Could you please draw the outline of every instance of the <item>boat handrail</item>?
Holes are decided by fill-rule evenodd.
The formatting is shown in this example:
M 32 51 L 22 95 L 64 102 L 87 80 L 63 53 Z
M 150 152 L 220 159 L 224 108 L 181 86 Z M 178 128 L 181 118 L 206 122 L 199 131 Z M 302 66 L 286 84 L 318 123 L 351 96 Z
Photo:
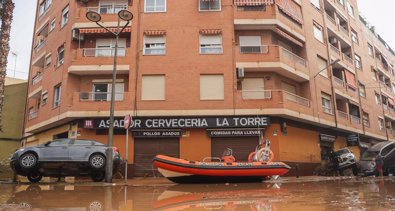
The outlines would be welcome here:
M 217 162 L 222 162 L 221 158 L 217 157 L 205 157 L 203 160 L 203 162 L 207 162 L 208 159 L 212 160 L 210 161 L 217 160 L 219 161 Z

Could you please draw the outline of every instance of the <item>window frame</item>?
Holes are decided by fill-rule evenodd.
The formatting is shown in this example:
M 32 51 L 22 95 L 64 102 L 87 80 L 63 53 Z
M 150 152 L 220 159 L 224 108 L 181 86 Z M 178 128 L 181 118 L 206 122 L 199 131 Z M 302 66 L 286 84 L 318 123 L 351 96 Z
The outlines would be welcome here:
M 220 0 L 212 0 L 214 1 L 218 1 L 219 7 L 219 9 L 215 10 L 214 9 L 202 10 L 201 7 L 201 1 L 203 0 L 198 0 L 199 3 L 198 4 L 199 12 L 217 12 L 222 10 L 222 1 Z
M 154 6 L 155 10 L 154 8 L 154 11 L 147 11 L 147 0 L 144 0 L 144 13 L 162 13 L 167 12 L 167 0 L 163 0 L 164 2 L 164 10 L 162 11 L 158 11 L 156 8 L 157 5 L 157 1 L 162 1 L 160 0 L 153 0 L 155 1 Z
M 370 128 L 370 118 L 368 113 L 364 112 L 362 114 L 362 122 L 364 126 Z
M 324 31 L 322 26 L 315 21 L 313 21 L 313 34 L 314 38 L 324 44 L 325 44 Z M 322 36 L 319 38 L 318 39 L 316 35 L 318 35 L 315 33 L 319 31 L 320 32 Z M 322 40 L 319 39 L 323 38 L 322 39 Z M 317 29 L 318 31 L 315 30 Z
M 332 115 L 334 114 L 332 103 L 332 96 L 323 92 L 321 92 L 321 98 L 322 104 L 321 102 L 322 108 L 324 113 Z M 328 103 L 329 101 L 329 107 L 325 106 L 324 104 Z
M 364 98 L 366 98 L 366 89 L 365 85 L 359 82 L 358 87 L 359 85 L 358 89 L 359 87 L 359 95 Z M 360 91 L 363 90 L 362 92 Z
M 321 10 L 321 1 L 319 0 L 310 0 L 311 5 L 313 5 L 316 9 Z M 318 1 L 318 5 L 317 5 L 312 1 Z
M 65 56 L 65 46 L 64 44 L 62 45 L 58 48 L 57 55 L 57 65 L 58 67 L 64 64 Z M 63 57 L 62 59 L 60 56 L 61 54 Z
M 202 55 L 219 55 L 224 53 L 223 44 L 223 38 L 222 34 L 214 35 L 202 35 L 202 33 L 199 37 L 199 54 Z M 213 37 L 214 36 L 219 36 L 220 38 L 221 44 L 202 44 L 202 38 L 205 37 L 209 37 L 209 36 Z M 220 51 L 216 52 L 206 52 L 208 53 L 202 52 L 202 49 L 206 48 L 209 49 L 213 49 L 218 48 L 218 50 L 220 45 Z M 202 46 L 203 45 L 205 46 Z
M 143 55 L 154 55 L 161 56 L 166 55 L 166 40 L 167 40 L 165 35 L 159 36 L 150 36 L 144 35 L 143 40 Z M 148 43 L 146 42 L 146 38 L 148 38 L 149 37 L 162 37 L 163 39 L 163 43 L 156 42 Z M 146 51 L 147 49 L 154 50 L 163 50 L 163 53 L 147 53 Z M 160 48 L 155 45 L 161 46 L 161 44 L 163 44 L 163 48 Z M 146 45 L 149 44 L 150 46 L 150 48 L 147 48 Z M 155 46 L 156 47 L 151 47 L 151 45 Z
M 53 103 L 53 108 L 57 108 L 60 107 L 61 103 L 61 99 L 62 85 L 61 83 L 60 83 L 55 86 L 54 86 Z
M 70 17 L 69 10 L 70 12 L 69 8 L 69 5 L 68 5 L 62 10 L 61 21 L 61 28 L 63 28 L 69 21 Z M 65 17 L 66 13 L 67 15 L 65 19 Z

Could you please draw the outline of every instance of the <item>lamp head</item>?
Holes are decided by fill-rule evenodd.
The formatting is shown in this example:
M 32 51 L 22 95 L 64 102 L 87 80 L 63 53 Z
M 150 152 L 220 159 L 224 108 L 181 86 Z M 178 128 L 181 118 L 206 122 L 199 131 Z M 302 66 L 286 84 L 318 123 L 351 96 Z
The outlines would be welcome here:
M 133 15 L 130 11 L 126 10 L 122 10 L 118 12 L 118 14 L 119 18 L 120 18 L 125 21 L 131 21 L 133 19 Z
M 86 15 L 87 19 L 93 22 L 99 22 L 101 19 L 101 15 L 98 13 L 94 11 L 90 11 L 86 13 Z

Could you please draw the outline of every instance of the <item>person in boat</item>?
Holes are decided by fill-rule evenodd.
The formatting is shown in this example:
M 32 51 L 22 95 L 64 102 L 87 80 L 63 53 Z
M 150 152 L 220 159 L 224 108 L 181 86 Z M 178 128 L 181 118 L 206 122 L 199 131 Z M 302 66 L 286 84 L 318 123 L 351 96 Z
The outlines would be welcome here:
M 222 158 L 223 162 L 229 163 L 231 162 L 235 162 L 236 160 L 237 159 L 233 156 L 233 152 L 232 149 L 228 148 L 227 147 L 224 151 L 221 160 Z
M 265 141 L 257 146 L 255 152 L 250 153 L 248 160 L 250 162 L 270 162 L 272 161 L 274 156 L 271 150 L 270 149 L 270 142 L 267 138 Z

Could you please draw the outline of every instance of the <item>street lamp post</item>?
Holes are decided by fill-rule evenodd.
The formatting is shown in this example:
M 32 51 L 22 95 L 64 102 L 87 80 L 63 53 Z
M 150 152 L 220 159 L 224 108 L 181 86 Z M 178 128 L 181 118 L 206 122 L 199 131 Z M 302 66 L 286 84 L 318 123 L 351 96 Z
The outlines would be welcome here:
M 118 12 L 118 20 L 116 32 L 114 32 L 108 28 L 99 23 L 101 19 L 101 15 L 94 11 L 90 11 L 86 13 L 87 19 L 95 23 L 102 28 L 106 30 L 115 36 L 114 61 L 112 76 L 111 100 L 110 111 L 109 134 L 108 135 L 108 148 L 106 152 L 106 157 L 105 182 L 112 182 L 113 166 L 113 151 L 112 147 L 113 145 L 114 123 L 114 118 L 115 96 L 115 85 L 117 70 L 117 64 L 118 44 L 119 34 L 123 32 L 124 29 L 128 26 L 130 22 L 133 18 L 133 14 L 127 10 L 122 10 Z M 120 23 L 121 19 L 128 22 L 121 28 Z

